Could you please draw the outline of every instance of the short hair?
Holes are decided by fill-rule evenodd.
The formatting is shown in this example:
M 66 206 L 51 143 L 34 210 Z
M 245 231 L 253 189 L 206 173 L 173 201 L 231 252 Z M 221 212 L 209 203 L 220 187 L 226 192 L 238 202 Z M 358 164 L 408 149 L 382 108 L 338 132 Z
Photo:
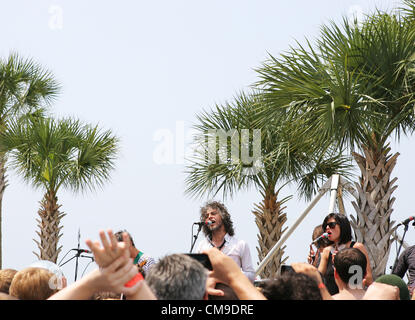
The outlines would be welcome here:
M 362 271 L 362 279 L 359 279 L 362 281 L 366 274 L 367 268 L 367 261 L 366 257 L 359 249 L 355 248 L 346 248 L 341 250 L 335 255 L 334 260 L 334 266 L 338 275 L 343 282 L 348 283 L 350 279 L 355 273 L 352 272 L 351 267 L 356 266 L 360 267 Z
M 262 282 L 259 286 L 264 296 L 269 300 L 322 300 L 322 297 L 316 281 L 303 273 L 286 272 L 274 279 L 272 279 Z
M 146 282 L 159 300 L 202 300 L 206 292 L 207 270 L 200 262 L 184 254 L 171 254 L 160 259 L 148 272 L 146 276 Z
M 52 285 L 51 286 L 50 280 L 56 276 L 54 274 L 46 269 L 42 268 L 33 267 L 29 267 L 17 272 L 13 279 L 9 290 L 11 295 L 21 300 L 45 300 L 58 291 L 58 289 Z
M 122 234 L 125 233 L 127 233 L 131 241 L 131 244 L 134 248 L 135 246 L 135 244 L 131 235 L 127 230 L 121 230 L 117 232 L 114 235 L 116 238 L 118 242 L 123 242 L 123 238 Z
M 207 211 L 209 208 L 218 210 L 223 222 L 225 229 L 225 230 L 230 236 L 234 236 L 235 231 L 234 233 L 233 223 L 231 219 L 231 217 L 227 209 L 223 203 L 216 201 L 208 201 L 202 208 L 201 206 L 200 215 L 200 220 L 202 221 L 206 221 L 207 217 Z M 211 237 L 212 235 L 212 231 L 205 225 L 203 225 L 203 231 L 206 236 Z
M 327 215 L 324 220 L 322 224 L 323 231 L 324 230 L 326 230 L 327 225 L 327 221 L 332 218 L 336 219 L 335 220 L 338 224 L 340 228 L 340 235 L 339 244 L 344 244 L 352 240 L 352 231 L 350 223 L 347 217 L 344 215 L 336 213 L 332 213 L 328 215 Z
M 4 269 L 0 270 L 0 292 L 4 293 L 9 294 L 9 288 L 13 279 L 13 278 L 18 271 L 14 269 Z

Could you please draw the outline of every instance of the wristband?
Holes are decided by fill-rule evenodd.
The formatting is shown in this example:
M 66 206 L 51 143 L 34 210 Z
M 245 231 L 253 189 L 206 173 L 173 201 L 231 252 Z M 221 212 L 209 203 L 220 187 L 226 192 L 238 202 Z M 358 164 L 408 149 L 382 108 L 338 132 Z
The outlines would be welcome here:
M 135 285 L 136 283 L 142 280 L 144 280 L 144 278 L 140 272 L 138 272 L 135 276 L 126 283 L 123 285 L 126 287 L 131 287 Z
M 318 283 L 318 288 L 321 289 L 325 288 L 325 286 L 323 282 L 322 281 L 319 285 Z

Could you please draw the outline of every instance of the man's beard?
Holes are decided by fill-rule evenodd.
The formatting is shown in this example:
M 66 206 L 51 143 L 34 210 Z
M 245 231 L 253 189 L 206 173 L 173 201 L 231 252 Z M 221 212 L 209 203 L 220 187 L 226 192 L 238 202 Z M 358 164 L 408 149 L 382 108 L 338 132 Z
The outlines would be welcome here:
M 218 230 L 223 226 L 223 222 L 222 222 L 218 224 L 217 224 L 209 229 L 211 230 L 209 231 L 213 232 Z

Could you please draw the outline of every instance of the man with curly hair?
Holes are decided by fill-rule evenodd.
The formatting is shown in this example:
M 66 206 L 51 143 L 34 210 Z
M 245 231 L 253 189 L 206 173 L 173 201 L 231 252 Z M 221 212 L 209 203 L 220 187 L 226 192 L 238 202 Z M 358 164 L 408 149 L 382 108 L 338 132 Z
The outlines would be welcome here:
M 210 201 L 201 208 L 200 221 L 204 222 L 203 229 L 202 229 L 206 237 L 203 241 L 200 242 L 196 250 L 196 251 L 200 253 L 213 247 L 217 248 L 230 257 L 236 262 L 246 276 L 253 282 L 255 279 L 255 273 L 249 248 L 246 242 L 238 239 L 233 236 L 235 234 L 231 217 L 223 203 L 216 201 Z

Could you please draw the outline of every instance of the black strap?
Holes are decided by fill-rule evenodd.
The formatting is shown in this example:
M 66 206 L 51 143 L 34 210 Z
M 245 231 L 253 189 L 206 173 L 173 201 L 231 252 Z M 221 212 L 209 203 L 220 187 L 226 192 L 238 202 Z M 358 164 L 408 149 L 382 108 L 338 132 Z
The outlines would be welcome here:
M 354 248 L 353 247 L 356 242 L 355 241 L 351 241 L 350 246 L 350 248 Z
M 217 247 L 213 244 L 214 243 L 210 241 L 210 244 L 213 246 L 211 247 L 215 247 L 219 250 L 221 250 L 225 244 L 226 243 L 226 239 L 224 239 L 223 243 L 218 247 Z

